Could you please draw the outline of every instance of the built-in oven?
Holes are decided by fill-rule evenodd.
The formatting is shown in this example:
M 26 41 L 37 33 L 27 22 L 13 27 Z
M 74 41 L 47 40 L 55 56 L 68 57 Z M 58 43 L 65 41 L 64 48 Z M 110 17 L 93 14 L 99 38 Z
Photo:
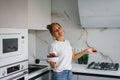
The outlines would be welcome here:
M 10 76 L 0 79 L 2 80 L 28 80 L 28 71 L 26 69 L 25 71 L 19 72 Z
M 28 60 L 24 60 L 26 61 L 23 61 L 9 65 L 1 67 L 0 68 L 0 80 L 28 80 Z
M 3 66 L 14 63 L 24 60 L 27 60 L 28 58 L 28 30 L 26 29 L 12 29 L 4 28 L 0 28 L 0 67 Z

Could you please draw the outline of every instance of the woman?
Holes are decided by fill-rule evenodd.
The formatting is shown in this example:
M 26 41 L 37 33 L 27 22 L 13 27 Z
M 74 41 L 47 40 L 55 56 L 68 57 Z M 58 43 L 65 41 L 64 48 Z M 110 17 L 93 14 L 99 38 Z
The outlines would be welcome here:
M 72 70 L 71 72 L 72 67 L 71 65 L 72 59 L 76 60 L 77 59 L 84 55 L 86 53 L 98 53 L 96 52 L 98 51 L 93 48 L 88 48 L 83 51 L 76 54 L 74 52 L 72 49 L 72 48 L 69 41 L 64 39 L 64 30 L 60 24 L 58 23 L 53 23 L 49 25 L 47 25 L 47 28 L 51 34 L 54 38 L 55 39 L 53 43 L 51 44 L 50 51 L 49 53 L 51 53 L 47 56 L 51 56 L 55 57 L 53 56 L 58 56 L 59 58 L 57 62 L 54 62 L 50 61 L 49 63 L 52 69 L 52 79 L 55 80 L 72 80 Z

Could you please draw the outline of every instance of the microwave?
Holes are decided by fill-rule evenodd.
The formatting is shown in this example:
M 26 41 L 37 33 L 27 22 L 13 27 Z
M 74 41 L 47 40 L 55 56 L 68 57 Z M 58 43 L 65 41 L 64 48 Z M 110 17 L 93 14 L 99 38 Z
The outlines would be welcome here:
M 0 58 L 4 58 L 11 57 L 17 55 L 21 55 L 22 51 L 22 46 L 24 46 L 24 36 L 20 36 L 22 35 L 18 33 L 11 33 L 13 34 L 9 33 L 8 34 L 4 34 L 0 35 L 0 45 L 1 43 L 0 47 L 1 51 L 0 52 Z
M 0 66 L 8 65 L 10 63 L 14 63 L 18 62 L 22 60 L 28 59 L 28 33 L 27 29 L 12 29 L 4 28 L 0 28 Z

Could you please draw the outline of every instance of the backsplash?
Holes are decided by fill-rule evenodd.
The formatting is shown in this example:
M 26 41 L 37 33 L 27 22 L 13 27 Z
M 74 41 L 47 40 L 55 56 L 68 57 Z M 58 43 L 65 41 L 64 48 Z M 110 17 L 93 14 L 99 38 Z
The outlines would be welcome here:
M 120 38 L 118 34 L 120 34 L 120 30 L 118 29 L 107 29 L 103 31 L 102 31 L 99 29 L 90 29 L 86 30 L 88 31 L 88 36 L 87 41 L 90 46 L 95 48 L 99 51 L 103 53 L 103 54 L 109 56 L 106 58 L 104 57 L 100 54 L 94 54 L 96 55 L 90 54 L 89 58 L 89 62 L 94 61 L 102 61 L 111 62 L 110 57 L 113 61 L 114 62 L 120 62 L 119 57 L 120 56 L 119 52 L 120 44 L 119 45 Z M 33 59 L 38 58 L 43 59 L 41 60 L 46 59 L 46 55 L 48 54 L 48 49 L 49 45 L 53 40 L 51 36 L 48 31 L 34 31 L 29 33 L 29 54 L 30 62 L 34 63 L 33 62 Z M 85 42 L 86 38 L 86 37 L 85 33 L 81 33 L 83 34 L 81 38 L 80 40 L 80 38 L 81 34 L 79 30 L 78 32 L 78 29 L 77 29 L 73 31 L 73 29 L 69 30 L 68 32 L 66 29 L 65 34 L 66 34 L 65 38 L 69 40 L 70 40 L 71 44 L 73 48 L 73 49 L 77 49 L 81 50 L 87 48 L 87 46 Z M 73 37 L 69 38 L 71 37 L 68 36 L 75 36 Z M 71 34 L 68 33 L 72 32 L 71 33 Z

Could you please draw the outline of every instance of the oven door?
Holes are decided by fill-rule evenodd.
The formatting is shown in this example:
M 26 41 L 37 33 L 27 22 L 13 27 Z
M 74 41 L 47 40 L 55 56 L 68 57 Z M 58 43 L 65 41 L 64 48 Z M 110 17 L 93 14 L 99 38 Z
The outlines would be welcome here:
M 1 43 L 0 47 L 1 51 L 0 49 L 0 58 L 4 58 L 13 56 L 18 55 L 22 54 L 21 53 L 22 44 L 22 40 L 21 37 L 22 39 L 21 34 L 17 33 L 14 34 L 4 34 L 0 35 L 0 45 Z
M 8 76 L 2 79 L 3 80 L 28 80 L 28 70 L 20 72 L 19 72 L 15 74 Z

